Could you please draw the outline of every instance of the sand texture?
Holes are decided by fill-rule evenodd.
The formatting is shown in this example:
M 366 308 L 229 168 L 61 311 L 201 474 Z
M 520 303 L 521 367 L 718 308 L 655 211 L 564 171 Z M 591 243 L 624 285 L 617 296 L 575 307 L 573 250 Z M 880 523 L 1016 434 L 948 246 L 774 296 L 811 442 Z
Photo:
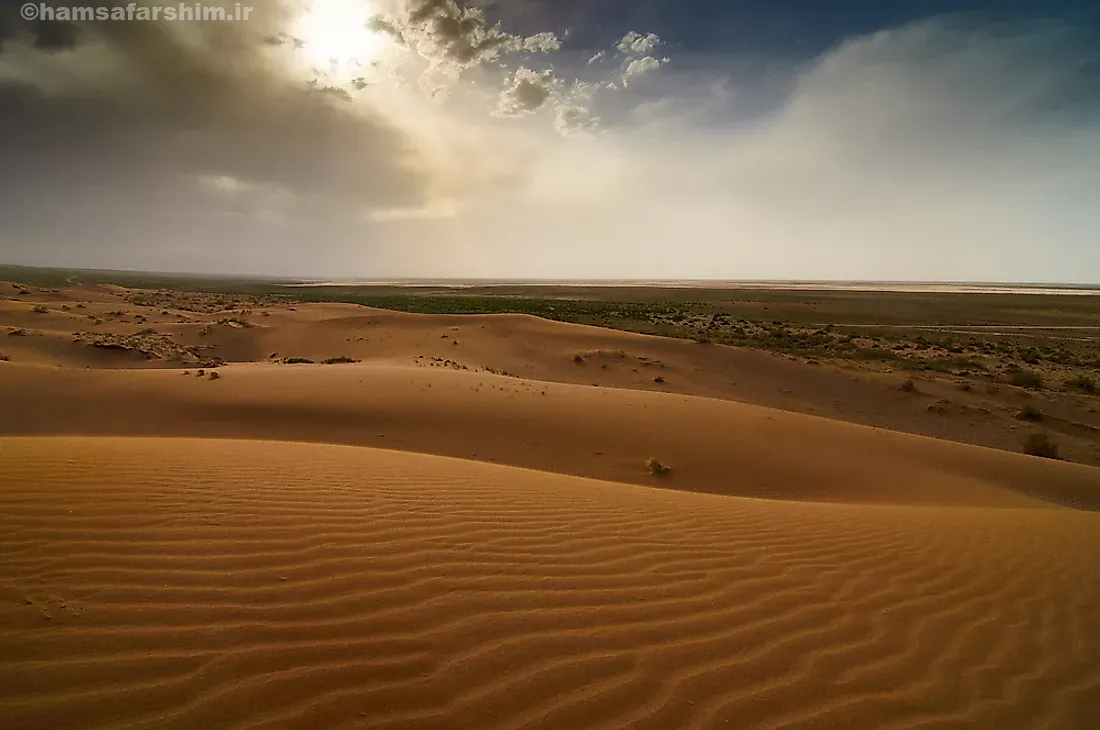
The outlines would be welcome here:
M 2 728 L 754 728 L 1089 728 L 1100 715 L 1100 523 L 1098 515 L 1053 506 L 928 507 L 905 503 L 865 505 L 764 500 L 628 485 L 440 457 L 344 446 L 210 439 L 4 437 L 0 442 L 0 720 Z

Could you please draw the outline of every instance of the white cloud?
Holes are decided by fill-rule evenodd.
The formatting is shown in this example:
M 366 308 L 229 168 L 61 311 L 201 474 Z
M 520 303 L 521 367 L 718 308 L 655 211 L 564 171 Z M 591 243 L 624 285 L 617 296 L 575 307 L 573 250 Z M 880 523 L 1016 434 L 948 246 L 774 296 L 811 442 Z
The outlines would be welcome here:
M 628 64 L 623 74 L 622 84 L 627 87 L 632 80 L 657 70 L 662 65 L 662 61 L 652 57 L 647 56 L 640 59 L 635 59 Z
M 632 31 L 619 41 L 616 47 L 620 53 L 627 54 L 649 54 L 661 43 L 660 39 L 657 35 L 650 33 L 645 35 Z

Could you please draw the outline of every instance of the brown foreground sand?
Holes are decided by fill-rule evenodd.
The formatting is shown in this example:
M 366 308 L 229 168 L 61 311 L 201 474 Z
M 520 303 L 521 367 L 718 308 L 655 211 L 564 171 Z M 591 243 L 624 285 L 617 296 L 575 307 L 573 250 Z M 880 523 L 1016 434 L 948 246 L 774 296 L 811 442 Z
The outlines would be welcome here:
M 1100 710 L 1100 515 L 1059 508 L 981 508 L 788 502 L 660 490 L 464 461 L 366 448 L 250 441 L 50 437 L 0 440 L 0 728 L 713 728 L 1090 728 Z

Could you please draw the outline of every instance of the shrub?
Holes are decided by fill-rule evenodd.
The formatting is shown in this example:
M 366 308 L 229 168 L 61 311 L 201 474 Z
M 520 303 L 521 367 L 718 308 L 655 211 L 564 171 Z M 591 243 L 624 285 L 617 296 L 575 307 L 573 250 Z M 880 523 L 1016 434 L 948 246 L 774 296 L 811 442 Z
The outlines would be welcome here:
M 670 466 L 664 464 L 654 457 L 650 457 L 646 462 L 646 467 L 651 474 L 657 476 L 667 475 L 671 470 Z
M 1024 447 L 1024 453 L 1043 458 L 1060 459 L 1057 445 L 1051 442 L 1045 434 L 1041 433 L 1033 433 L 1026 439 Z
M 662 384 L 665 382 L 665 378 L 662 376 L 658 376 L 653 379 L 653 382 L 658 384 Z
M 583 364 L 585 359 L 583 355 L 578 353 L 573 356 L 573 362 L 577 364 Z
M 0 361 L 10 361 L 10 357 L 4 353 L 0 353 Z
M 32 310 L 34 313 L 43 314 L 49 313 L 49 309 L 41 305 L 35 305 Z
M 1035 422 L 1042 420 L 1043 414 L 1039 408 L 1032 404 L 1027 404 L 1017 413 L 1017 418 L 1020 420 Z
M 208 376 L 210 380 L 216 380 L 220 378 L 220 374 L 216 371 L 211 371 Z
M 291 357 L 287 358 L 284 358 L 283 363 L 286 364 L 314 364 L 313 360 L 307 358 L 297 357 Z
M 13 329 L 8 332 L 8 336 L 15 336 L 19 337 L 26 336 L 26 330 L 19 328 L 21 329 Z
M 1021 387 L 1034 389 L 1041 388 L 1043 384 L 1043 379 L 1041 374 L 1035 371 L 1022 369 L 1015 369 L 1010 372 L 1009 379 L 1010 384 Z
M 1067 387 L 1089 394 L 1097 394 L 1100 390 L 1095 379 L 1088 375 L 1082 374 L 1073 378 L 1067 379 L 1065 383 Z
M 912 393 L 917 391 L 916 383 L 913 378 L 908 378 L 900 387 L 899 385 L 899 390 L 903 392 L 908 392 Z
M 328 358 L 322 361 L 322 364 L 328 365 L 337 364 L 355 363 L 360 362 L 353 358 L 345 356 Z
M 200 368 L 197 372 L 197 377 L 203 377 L 205 374 L 205 370 Z

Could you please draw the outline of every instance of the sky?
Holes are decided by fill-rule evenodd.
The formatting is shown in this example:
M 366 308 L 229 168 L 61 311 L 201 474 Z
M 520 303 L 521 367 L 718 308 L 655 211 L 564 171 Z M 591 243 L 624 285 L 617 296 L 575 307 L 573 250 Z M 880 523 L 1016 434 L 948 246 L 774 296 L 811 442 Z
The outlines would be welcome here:
M 15 0 L 0 0 L 0 263 L 70 267 L 316 278 L 695 279 L 955 281 L 1100 283 L 1100 6 L 1091 0 L 894 0 L 477 0 L 255 0 L 248 20 L 65 20 L 25 21 Z

